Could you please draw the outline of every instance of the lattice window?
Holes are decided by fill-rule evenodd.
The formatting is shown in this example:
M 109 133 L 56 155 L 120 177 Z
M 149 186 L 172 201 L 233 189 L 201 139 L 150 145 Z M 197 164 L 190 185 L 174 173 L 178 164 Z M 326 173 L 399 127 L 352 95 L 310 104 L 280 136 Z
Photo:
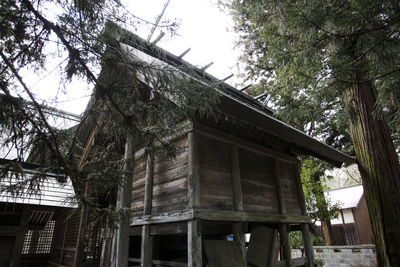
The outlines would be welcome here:
M 43 230 L 30 230 L 26 233 L 24 241 L 22 250 L 22 254 L 46 254 L 50 253 L 52 244 L 55 225 L 55 220 L 50 220 L 46 225 Z
M 28 230 L 27 234 L 26 232 L 25 238 L 23 244 L 22 250 L 22 254 L 30 254 L 29 252 L 30 250 L 32 237 L 33 235 L 33 231 L 35 230 Z

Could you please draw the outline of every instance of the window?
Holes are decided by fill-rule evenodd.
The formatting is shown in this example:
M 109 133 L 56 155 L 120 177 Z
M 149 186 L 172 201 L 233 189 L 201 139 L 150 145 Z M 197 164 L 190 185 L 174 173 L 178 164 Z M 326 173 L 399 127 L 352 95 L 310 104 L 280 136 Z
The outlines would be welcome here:
M 46 254 L 50 253 L 52 244 L 54 231 L 55 227 L 55 220 L 50 220 L 45 226 L 43 230 L 31 229 L 26 233 L 22 249 L 22 254 Z

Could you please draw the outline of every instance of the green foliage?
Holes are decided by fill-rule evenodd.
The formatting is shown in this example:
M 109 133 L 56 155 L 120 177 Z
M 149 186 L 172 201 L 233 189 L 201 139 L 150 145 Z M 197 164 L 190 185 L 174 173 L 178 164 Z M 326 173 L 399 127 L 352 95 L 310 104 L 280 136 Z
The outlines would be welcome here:
M 315 265 L 318 267 L 322 267 L 325 266 L 325 260 L 321 259 L 316 259 L 315 261 Z
M 311 158 L 311 157 L 303 161 L 301 171 L 301 177 L 306 204 L 307 212 L 315 221 L 330 220 L 333 218 L 337 217 L 337 213 L 339 209 L 339 205 L 330 203 L 329 199 L 325 198 L 324 192 L 330 188 L 327 188 L 323 181 L 324 170 L 327 168 L 323 167 L 324 163 L 318 160 Z
M 292 231 L 290 232 L 289 233 L 289 240 L 291 248 L 298 249 L 302 248 L 303 246 L 302 233 L 299 231 Z
M 244 50 L 243 60 L 247 65 L 247 73 L 249 77 L 261 83 L 274 97 L 274 104 L 277 108 L 281 117 L 303 130 L 342 150 L 356 154 L 363 179 L 377 246 L 378 264 L 384 266 L 399 266 L 400 256 L 397 250 L 399 246 L 399 234 L 397 217 L 390 216 L 390 211 L 396 211 L 399 193 L 398 180 L 399 167 L 394 148 L 399 154 L 399 131 L 400 97 L 399 92 L 400 32 L 399 21 L 400 7 L 396 1 L 385 0 L 381 1 L 365 0 L 355 1 L 311 0 L 305 1 L 273 0 L 257 1 L 225 0 L 224 4 L 231 12 L 236 22 L 236 29 L 240 35 L 239 42 Z M 349 138 L 350 127 L 354 145 Z
M 303 240 L 301 231 L 292 231 L 290 232 L 289 233 L 289 240 L 291 248 L 298 249 L 304 248 L 303 247 Z M 325 242 L 322 237 L 312 234 L 313 245 L 316 246 L 321 246 L 325 245 Z
M 249 1 L 228 0 L 222 1 L 231 13 L 235 21 L 235 29 L 240 35 L 239 43 L 244 50 L 242 57 L 249 78 L 259 81 L 263 88 L 273 95 L 272 103 L 279 117 L 311 135 L 317 136 L 334 147 L 354 154 L 348 131 L 349 118 L 355 116 L 344 107 L 343 93 L 355 79 L 351 74 L 355 69 L 360 70 L 365 74 L 365 80 L 374 81 L 378 94 L 376 109 L 376 116 L 386 118 L 392 128 L 393 139 L 398 143 L 399 127 L 399 107 L 400 99 L 398 87 L 399 83 L 398 66 L 400 51 L 398 20 L 399 6 L 392 1 L 321 1 L 317 0 L 305 1 Z
M 28 156 L 37 163 L 56 168 L 70 178 L 74 185 L 79 203 L 88 205 L 92 217 L 111 223 L 129 217 L 130 210 L 114 210 L 117 187 L 126 173 L 122 170 L 124 148 L 127 134 L 133 136 L 135 150 L 147 146 L 150 153 L 173 156 L 180 152 L 164 138 L 179 132 L 177 124 L 196 116 L 211 116 L 215 104 L 219 97 L 215 90 L 201 82 L 201 77 L 189 72 L 192 77 L 188 79 L 187 70 L 169 66 L 158 61 L 147 61 L 122 48 L 118 40 L 126 34 L 120 27 L 107 21 L 115 21 L 121 24 L 135 27 L 147 22 L 131 14 L 121 5 L 120 1 L 110 0 L 71 1 L 67 0 L 6 0 L 1 2 L 0 18 L 0 89 L 3 93 L 0 99 L 0 132 L 4 139 L 3 144 L 13 146 L 17 151 L 17 161 L 24 161 Z M 21 71 L 29 70 L 44 70 L 46 62 L 53 56 L 55 44 L 56 52 L 66 57 L 65 62 L 60 62 L 60 84 L 64 84 L 75 77 L 85 78 L 95 89 L 88 109 L 79 125 L 66 131 L 51 126 L 40 101 L 25 82 Z M 86 141 L 85 133 L 94 129 L 97 131 L 92 145 L 97 153 L 91 153 L 85 161 L 78 167 L 78 163 Z M 161 22 L 159 27 L 172 32 L 176 25 Z M 90 185 L 90 194 L 85 194 L 85 182 Z M 22 100 L 22 96 L 28 97 L 28 100 Z M 25 181 L 21 175 L 21 184 Z

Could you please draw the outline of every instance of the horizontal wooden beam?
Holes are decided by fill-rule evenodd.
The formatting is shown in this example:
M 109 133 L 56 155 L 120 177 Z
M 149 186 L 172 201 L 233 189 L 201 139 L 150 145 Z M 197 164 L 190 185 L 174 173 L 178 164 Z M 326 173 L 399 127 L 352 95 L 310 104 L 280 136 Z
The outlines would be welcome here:
M 154 260 L 152 262 L 153 264 L 158 266 L 159 265 L 165 266 L 182 267 L 186 267 L 187 265 L 187 263 L 178 262 L 172 261 Z M 138 263 L 140 262 L 140 258 L 128 258 L 128 262 L 134 263 Z
M 58 263 L 50 260 L 49 259 L 48 264 L 52 265 L 50 266 L 63 267 L 68 267 L 68 266 L 61 264 Z
M 168 142 L 170 143 L 176 140 L 185 135 L 189 132 L 193 130 L 193 124 L 191 120 L 186 120 L 182 122 L 175 125 L 175 131 L 171 135 L 167 136 L 162 139 L 163 142 Z M 135 160 L 136 160 L 144 156 L 146 148 L 144 147 L 135 152 Z M 155 143 L 154 146 L 160 145 L 159 143 Z
M 157 266 L 159 265 L 164 266 L 183 267 L 185 267 L 189 265 L 186 263 L 171 261 L 154 260 L 151 262 Z
M 0 228 L 0 236 L 15 236 L 21 231 L 21 227 L 19 226 L 15 226 L 1 225 Z
M 187 210 L 185 211 L 173 212 L 163 213 L 155 215 L 149 215 L 138 217 L 133 217 L 131 222 L 131 226 L 135 226 L 153 224 L 167 223 L 191 220 L 193 219 L 193 210 Z
M 238 147 L 260 154 L 274 158 L 277 158 L 282 161 L 293 164 L 298 164 L 299 161 L 294 157 L 290 155 L 279 152 L 265 147 L 246 140 L 242 138 L 232 135 L 228 134 L 224 132 L 205 125 L 204 124 L 196 123 L 194 126 L 194 130 L 200 132 L 201 134 L 226 143 L 236 144 Z
M 252 222 L 277 223 L 311 223 L 310 217 L 306 216 L 293 216 L 277 214 L 259 213 L 251 212 L 229 211 L 213 210 L 197 209 L 194 213 L 194 217 L 199 219 L 208 220 L 219 221 Z
M 204 209 L 195 209 L 193 210 L 189 210 L 178 212 L 174 212 L 136 217 L 132 218 L 131 226 L 135 226 L 153 224 L 158 224 L 192 220 L 197 219 L 216 221 L 247 222 L 274 223 L 282 223 L 293 224 L 304 223 L 308 224 L 312 222 L 308 216 L 297 216 L 274 214 L 252 212 L 232 211 L 227 211 Z

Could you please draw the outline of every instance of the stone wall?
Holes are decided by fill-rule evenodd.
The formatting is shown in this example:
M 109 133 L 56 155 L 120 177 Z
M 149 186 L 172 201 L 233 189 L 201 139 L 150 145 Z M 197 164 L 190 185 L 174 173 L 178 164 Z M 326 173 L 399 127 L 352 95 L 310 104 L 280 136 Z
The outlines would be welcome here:
M 315 246 L 314 249 L 315 258 L 323 260 L 325 267 L 376 267 L 376 255 L 375 246 L 371 245 L 358 245 L 356 246 Z M 297 258 L 302 257 L 302 249 L 292 249 L 292 258 Z

